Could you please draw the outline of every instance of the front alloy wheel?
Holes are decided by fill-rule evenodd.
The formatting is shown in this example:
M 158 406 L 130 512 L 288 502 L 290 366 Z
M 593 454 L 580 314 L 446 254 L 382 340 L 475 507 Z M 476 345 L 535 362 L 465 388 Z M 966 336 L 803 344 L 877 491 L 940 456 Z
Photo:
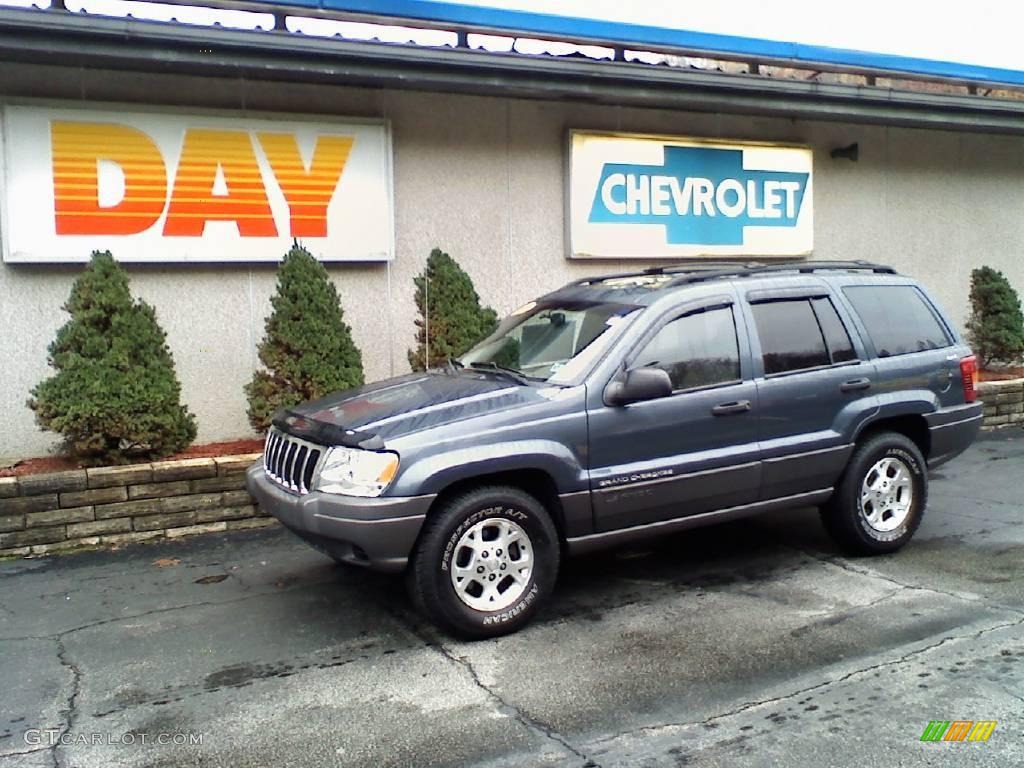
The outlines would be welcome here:
M 476 524 L 462 535 L 456 545 L 450 572 L 452 584 L 458 597 L 469 607 L 478 611 L 499 611 L 515 603 L 525 593 L 533 571 L 533 548 L 528 535 L 516 522 L 500 518 L 488 518 Z
M 559 567 L 560 551 L 558 535 L 550 516 L 538 500 L 517 488 L 501 486 L 475 488 L 444 500 L 430 513 L 411 560 L 407 575 L 411 595 L 419 610 L 444 629 L 467 638 L 487 638 L 514 632 L 530 621 L 540 605 L 553 588 Z

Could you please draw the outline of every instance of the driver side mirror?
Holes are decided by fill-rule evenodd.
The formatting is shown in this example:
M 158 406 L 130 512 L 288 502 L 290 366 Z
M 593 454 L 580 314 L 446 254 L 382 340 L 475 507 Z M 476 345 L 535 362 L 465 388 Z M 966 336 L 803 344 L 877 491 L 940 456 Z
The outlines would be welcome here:
M 668 373 L 660 368 L 645 367 L 630 370 L 626 373 L 624 379 L 612 381 L 608 386 L 605 392 L 605 402 L 610 405 L 621 406 L 636 402 L 666 397 L 672 394 L 673 387 Z

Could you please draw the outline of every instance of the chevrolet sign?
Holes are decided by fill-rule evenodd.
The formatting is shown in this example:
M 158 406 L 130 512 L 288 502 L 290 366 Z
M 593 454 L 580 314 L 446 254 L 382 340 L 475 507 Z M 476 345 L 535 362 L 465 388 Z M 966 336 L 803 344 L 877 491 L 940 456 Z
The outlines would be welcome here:
M 813 228 L 811 150 L 807 148 L 760 144 L 722 142 L 673 137 L 573 132 L 570 137 L 569 222 L 570 256 L 580 258 L 666 258 L 704 255 L 723 256 L 797 256 L 811 253 Z

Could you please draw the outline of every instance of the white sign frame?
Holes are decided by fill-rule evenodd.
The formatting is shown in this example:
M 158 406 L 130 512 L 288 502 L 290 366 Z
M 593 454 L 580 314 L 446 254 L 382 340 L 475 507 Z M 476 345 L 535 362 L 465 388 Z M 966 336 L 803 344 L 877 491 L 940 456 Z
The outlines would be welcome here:
M 327 207 L 327 237 L 297 237 L 320 261 L 343 263 L 387 263 L 395 259 L 393 146 L 391 124 L 388 119 L 203 109 L 183 110 L 145 105 L 95 102 L 86 105 L 48 100 L 14 100 L 0 103 L 0 253 L 6 264 L 62 264 L 87 262 L 93 250 L 110 250 L 119 261 L 130 263 L 278 263 L 292 246 L 290 206 L 255 133 L 259 131 L 294 133 L 303 164 L 308 172 L 317 137 L 325 134 L 355 137 Z M 192 128 L 248 131 L 277 231 L 276 237 L 241 237 L 233 221 L 208 221 L 201 237 L 163 236 L 169 205 L 167 201 L 159 218 L 149 229 L 135 235 L 56 234 L 53 167 L 50 132 L 27 139 L 19 134 L 25 124 L 44 119 L 80 122 L 112 123 L 137 128 L 167 123 L 162 137 L 154 140 L 164 157 L 167 179 L 167 199 L 171 197 L 181 155 L 181 139 L 169 157 L 166 133 Z M 34 144 L 44 147 L 42 164 L 37 157 L 24 158 L 25 147 Z M 42 174 L 26 173 L 25 165 L 44 166 Z M 219 195 L 224 173 L 220 168 L 213 192 Z M 339 211 L 354 199 L 360 201 L 353 212 Z M 111 170 L 100 165 L 100 178 L 109 181 Z M 343 227 L 359 232 L 356 238 L 346 238 Z M 26 177 L 35 194 L 25 194 Z M 102 185 L 98 197 L 104 198 Z
M 682 260 L 705 258 L 807 258 L 813 251 L 813 149 L 801 144 L 581 129 L 568 130 L 566 145 L 565 230 L 566 256 L 570 259 Z M 744 151 L 743 171 L 798 172 L 807 174 L 795 227 L 744 227 L 743 244 L 718 245 L 703 243 L 669 244 L 665 223 L 614 223 L 590 221 L 592 205 L 604 164 L 626 163 L 642 158 L 653 166 L 663 162 L 658 153 L 670 146 Z M 580 150 L 583 142 L 611 145 L 622 141 L 623 151 L 602 158 L 584 157 Z M 748 151 L 753 160 L 747 160 Z

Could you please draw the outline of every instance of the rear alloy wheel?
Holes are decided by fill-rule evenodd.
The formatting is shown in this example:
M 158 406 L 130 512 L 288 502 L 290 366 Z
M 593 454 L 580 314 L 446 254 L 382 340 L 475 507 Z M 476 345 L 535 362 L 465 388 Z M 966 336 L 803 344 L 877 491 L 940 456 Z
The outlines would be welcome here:
M 426 616 L 448 631 L 469 638 L 487 638 L 514 632 L 530 621 L 543 600 L 553 589 L 559 565 L 559 540 L 550 516 L 537 500 L 517 488 L 495 486 L 474 489 L 449 499 L 431 513 L 412 559 L 407 576 L 412 599 Z
M 914 492 L 913 488 L 914 482 L 909 468 L 905 462 L 898 457 L 888 456 L 881 459 L 870 468 L 864 478 L 862 485 L 860 503 L 860 512 L 869 527 L 878 533 L 887 533 L 897 529 L 906 521 L 913 504 Z
M 925 461 L 919 449 L 909 438 L 897 433 L 885 432 L 873 435 L 857 446 L 834 496 L 822 509 L 822 519 L 827 529 L 840 546 L 854 554 L 878 554 L 896 551 L 908 542 L 920 524 L 925 509 L 928 487 Z

